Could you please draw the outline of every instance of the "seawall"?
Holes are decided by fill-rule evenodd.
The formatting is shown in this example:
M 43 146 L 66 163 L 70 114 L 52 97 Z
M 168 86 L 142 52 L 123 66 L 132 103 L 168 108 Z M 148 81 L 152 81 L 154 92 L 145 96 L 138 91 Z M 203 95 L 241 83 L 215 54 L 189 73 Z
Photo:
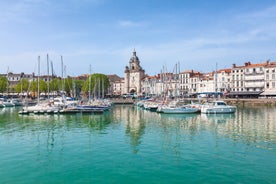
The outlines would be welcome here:
M 229 104 L 235 105 L 243 107 L 244 106 L 276 106 L 276 99 L 274 98 L 258 99 L 242 99 L 236 98 L 238 99 L 222 99 L 225 101 Z

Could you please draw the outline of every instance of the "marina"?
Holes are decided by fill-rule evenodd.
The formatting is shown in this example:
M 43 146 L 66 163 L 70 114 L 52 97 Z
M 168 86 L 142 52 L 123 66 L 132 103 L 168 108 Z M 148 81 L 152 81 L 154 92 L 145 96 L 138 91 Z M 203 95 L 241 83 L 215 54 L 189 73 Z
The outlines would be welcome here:
M 276 126 L 275 122 L 276 112 L 275 107 L 250 107 L 238 108 L 235 114 L 171 114 L 157 113 L 142 109 L 133 105 L 115 105 L 112 109 L 100 114 L 81 113 L 67 114 L 37 114 L 21 115 L 17 112 L 21 109 L 17 107 L 0 109 L 0 145 L 1 149 L 0 178 L 0 183 L 146 183 L 270 183 L 276 183 L 276 178 L 274 173 L 276 160 Z

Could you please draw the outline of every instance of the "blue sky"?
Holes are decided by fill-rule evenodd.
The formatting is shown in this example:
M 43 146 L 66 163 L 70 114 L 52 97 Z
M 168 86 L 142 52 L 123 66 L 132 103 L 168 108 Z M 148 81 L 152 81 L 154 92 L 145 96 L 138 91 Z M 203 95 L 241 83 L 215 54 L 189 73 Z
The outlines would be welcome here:
M 41 56 L 41 72 L 46 74 L 46 54 L 48 53 L 56 74 L 61 75 L 60 57 L 62 54 L 67 74 L 73 76 L 88 73 L 90 64 L 93 72 L 123 76 L 125 67 L 128 63 L 134 49 L 134 47 L 141 62 L 141 65 L 149 75 L 158 74 L 164 65 L 168 71 L 172 71 L 175 64 L 180 63 L 182 70 L 192 69 L 203 72 L 214 71 L 217 63 L 218 68 L 230 68 L 233 64 L 242 65 L 246 62 L 258 63 L 269 59 L 275 62 L 276 58 L 276 0 L 231 0 L 227 1 L 213 0 L 100 0 L 0 0 L 0 74 L 9 71 L 16 73 L 23 72 L 29 73 L 37 71 L 37 57 Z

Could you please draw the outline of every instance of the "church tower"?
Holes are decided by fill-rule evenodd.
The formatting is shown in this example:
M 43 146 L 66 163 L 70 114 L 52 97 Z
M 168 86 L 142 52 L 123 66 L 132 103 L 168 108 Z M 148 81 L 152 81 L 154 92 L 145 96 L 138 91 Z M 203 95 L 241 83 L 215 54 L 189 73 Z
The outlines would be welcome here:
M 134 93 L 138 94 L 142 93 L 141 88 L 141 82 L 144 77 L 145 77 L 145 73 L 144 69 L 140 66 L 140 62 L 139 59 L 136 54 L 136 52 L 134 49 L 132 57 L 130 59 L 129 64 L 130 65 L 125 67 L 125 93 Z

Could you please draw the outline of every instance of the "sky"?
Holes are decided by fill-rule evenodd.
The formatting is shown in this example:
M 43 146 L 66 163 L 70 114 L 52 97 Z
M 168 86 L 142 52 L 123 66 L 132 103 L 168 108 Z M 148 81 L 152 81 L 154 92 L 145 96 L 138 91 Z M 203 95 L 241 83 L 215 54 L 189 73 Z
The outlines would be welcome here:
M 183 71 L 191 69 L 202 72 L 210 72 L 216 69 L 231 68 L 234 63 L 239 66 L 248 61 L 255 63 L 263 62 L 267 60 L 276 61 L 276 0 L 231 0 L 227 1 L 215 0 L 76 0 L 0 0 L 0 73 L 4 74 L 8 72 L 19 73 L 38 73 L 38 56 L 40 56 L 40 74 L 47 74 L 47 53 L 53 65 L 55 74 L 61 76 L 61 55 L 66 69 L 65 75 L 75 76 L 90 73 L 90 64 L 93 73 L 116 74 L 123 77 L 125 66 L 129 65 L 129 61 L 135 48 L 141 65 L 148 75 L 155 75 L 165 68 L 171 73 L 176 63 L 180 63 L 180 70 Z

